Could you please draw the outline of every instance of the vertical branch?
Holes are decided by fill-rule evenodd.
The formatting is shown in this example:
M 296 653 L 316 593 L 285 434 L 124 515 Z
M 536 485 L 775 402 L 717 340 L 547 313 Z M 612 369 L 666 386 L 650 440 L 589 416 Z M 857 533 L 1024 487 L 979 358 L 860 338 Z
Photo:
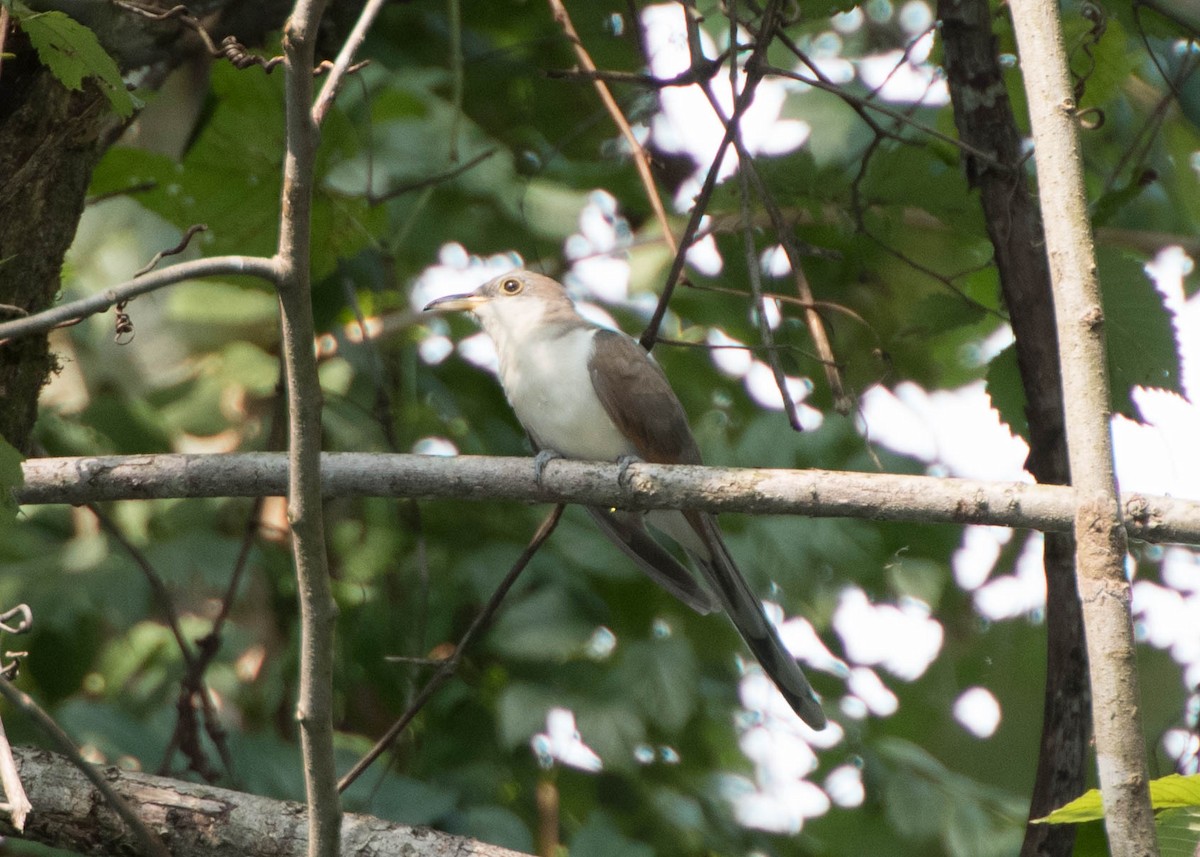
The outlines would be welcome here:
M 320 484 L 321 410 L 322 400 L 314 351 L 314 329 L 310 293 L 311 207 L 319 129 L 313 113 L 313 74 L 316 32 L 324 4 L 323 0 L 298 0 L 284 30 L 286 82 L 286 144 L 278 251 L 275 258 L 288 403 L 288 510 L 301 611 L 300 678 L 297 717 L 300 727 L 308 810 L 308 854 L 312 857 L 336 857 L 339 842 L 340 808 L 333 754 L 332 700 L 332 661 L 336 611 L 328 578 Z M 325 91 L 332 92 L 334 84 L 331 78 Z
M 1130 586 L 1125 574 L 1126 541 L 1115 484 L 1103 317 L 1081 165 L 1075 104 L 1069 80 L 1058 4 L 1052 0 L 1011 0 L 1012 15 L 1028 96 L 1042 210 L 1056 212 L 1044 222 L 1057 322 L 1070 470 L 1077 499 L 1075 527 L 1077 574 L 1083 612 L 1093 698 L 1093 724 L 1109 847 L 1114 857 L 1158 854 L 1151 806 L 1130 606 Z
M 768 363 L 780 394 L 783 408 L 793 431 L 802 431 L 796 404 L 788 388 L 787 379 L 780 360 L 768 316 L 767 300 L 764 296 L 761 279 L 761 268 L 754 239 L 754 228 L 748 174 L 752 169 L 752 157 L 741 141 L 741 127 L 734 130 L 732 140 L 739 157 L 739 165 L 737 173 L 743 246 L 750 289 L 755 303 L 760 340 L 768 349 Z M 732 93 L 737 91 L 738 55 L 736 1 L 729 4 L 730 36 L 730 85 Z M 712 108 L 721 119 L 726 121 L 709 81 L 704 86 Z M 757 65 L 753 70 L 747 70 L 747 87 L 751 85 L 750 80 L 752 74 L 756 84 L 762 78 Z M 763 38 L 771 39 L 769 31 Z
M 1063 420 L 1063 406 L 1052 290 L 1042 227 L 1023 167 L 1022 142 L 1003 78 L 988 0 L 940 0 L 938 6 L 947 75 L 956 125 L 964 143 L 994 155 L 994 163 L 962 151 L 968 181 L 979 193 L 1015 341 L 1018 366 L 1025 392 L 1030 451 L 1026 466 L 1040 484 L 1070 484 Z M 1087 669 L 1081 607 L 1075 580 L 1074 543 L 1070 534 L 1047 532 L 1044 544 L 1047 661 L 1041 743 L 1028 818 L 1040 818 L 1078 796 L 1084 788 L 1089 736 Z M 1076 838 L 1074 825 L 1027 824 L 1021 857 L 1070 857 Z
M 771 40 L 770 36 L 756 41 L 750 57 L 746 63 L 747 77 L 741 92 L 735 95 L 734 106 L 699 193 L 695 197 L 689 219 L 675 254 L 656 308 L 639 339 L 640 344 L 648 351 L 652 350 L 675 287 L 683 273 L 687 252 L 695 238 L 717 182 L 723 160 L 738 131 L 742 117 L 752 102 L 761 75 L 767 47 Z M 769 0 L 761 16 L 763 32 L 773 34 L 781 0 Z M 688 14 L 689 41 L 692 45 L 692 66 L 696 67 L 700 56 L 697 45 L 699 38 L 694 19 Z
M 453 164 L 459 161 L 459 140 L 463 119 L 464 77 L 464 58 L 462 46 L 462 13 L 460 0 L 448 0 L 447 12 L 449 31 L 449 47 L 452 83 L 451 99 L 453 111 L 453 117 L 449 137 L 448 161 Z

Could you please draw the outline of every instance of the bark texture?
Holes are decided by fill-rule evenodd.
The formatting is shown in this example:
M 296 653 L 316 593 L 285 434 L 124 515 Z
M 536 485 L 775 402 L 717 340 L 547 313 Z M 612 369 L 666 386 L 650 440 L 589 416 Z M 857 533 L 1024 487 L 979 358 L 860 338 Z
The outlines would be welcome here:
M 1016 355 L 1026 399 L 1031 451 L 1026 465 L 1040 484 L 1070 484 L 1053 296 L 1042 227 L 1024 170 L 1020 136 L 1003 79 L 987 0 L 940 0 L 938 7 L 945 52 L 945 64 L 958 131 L 963 141 L 994 156 L 999 166 L 964 155 L 968 179 L 978 189 L 998 267 L 1003 295 L 1015 337 Z M 1047 662 L 1042 739 L 1029 816 L 1039 818 L 1082 793 L 1085 780 L 1090 704 L 1083 622 L 1074 569 L 1074 541 L 1069 533 L 1045 533 L 1044 561 L 1047 584 Z M 1071 855 L 1075 838 L 1074 825 L 1028 825 L 1021 857 Z
M 16 59 L 4 61 L 0 101 L 0 302 L 7 305 L 0 313 L 9 318 L 46 309 L 59 293 L 62 259 L 74 236 L 91 174 L 101 152 L 101 136 L 111 124 L 105 97 L 89 85 L 81 92 L 69 92 L 41 65 L 27 45 L 10 35 L 7 50 L 15 49 Z M 7 342 L 0 349 L 0 436 L 26 454 L 35 417 L 38 393 L 56 366 L 44 335 Z
M 618 464 L 564 460 L 551 461 L 538 481 L 530 458 L 353 453 L 323 453 L 321 457 L 322 495 L 326 498 L 356 496 L 569 503 L 637 510 L 687 508 L 715 513 L 781 514 L 963 524 L 970 523 L 1070 533 L 1074 521 L 1075 493 L 1064 487 L 905 475 L 804 470 L 726 468 L 639 463 L 629 466 L 619 480 Z M 117 500 L 214 497 L 285 496 L 287 485 L 287 461 L 282 453 L 234 453 L 226 454 L 177 454 L 27 459 L 23 464 L 24 483 L 15 496 L 21 504 L 84 503 Z M 1131 493 L 1124 498 L 1124 518 L 1131 536 L 1150 542 L 1200 543 L 1200 502 Z
M 1038 191 L 1041 211 L 1054 213 L 1045 223 L 1045 245 L 1053 287 L 1071 480 L 1076 492 L 1076 558 L 1089 665 L 1095 747 L 1109 848 L 1114 857 L 1147 857 L 1158 854 L 1154 818 L 1149 797 L 1147 754 L 1142 721 L 1129 583 L 1124 567 L 1127 549 L 1115 479 L 1104 320 L 1080 149 L 1078 116 L 1068 65 L 1060 6 L 1053 0 L 1011 0 L 1010 5 L 1028 101 L 1038 174 Z
M 14 54 L 0 68 L 0 305 L 0 321 L 49 308 L 60 291 L 62 260 L 75 235 L 93 168 L 122 128 L 103 95 L 87 81 L 81 92 L 69 92 L 42 66 L 26 38 L 10 23 L 4 52 Z M 149 67 L 144 79 L 152 85 L 202 49 L 198 37 L 176 20 L 155 21 L 94 0 L 34 0 L 29 5 L 38 11 L 61 10 L 95 29 L 101 42 L 124 69 Z M 44 334 L 0 344 L 0 437 L 27 454 L 40 390 L 56 366 Z M 248 44 L 257 44 L 264 33 L 279 25 L 287 11 L 282 1 L 210 0 L 188 8 L 202 18 L 217 42 L 231 32 Z
M 300 857 L 307 847 L 305 808 L 302 804 L 105 767 L 104 776 L 150 828 L 158 832 L 175 857 Z M 63 757 L 42 750 L 14 749 L 23 782 L 34 807 L 22 834 L 13 829 L 6 815 L 0 818 L 0 835 L 30 840 L 79 853 L 119 857 L 134 857 L 139 854 L 136 840 L 81 772 Z M 346 814 L 341 837 L 342 854 L 385 854 L 415 857 L 524 857 L 519 852 L 427 829 L 414 828 L 363 815 Z

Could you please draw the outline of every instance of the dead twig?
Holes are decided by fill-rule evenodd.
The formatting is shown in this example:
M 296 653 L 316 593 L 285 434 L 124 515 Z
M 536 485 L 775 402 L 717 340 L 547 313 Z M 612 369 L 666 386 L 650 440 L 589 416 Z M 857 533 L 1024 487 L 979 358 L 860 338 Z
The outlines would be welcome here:
M 135 279 L 153 270 L 162 258 L 182 253 L 188 246 L 191 240 L 195 235 L 208 229 L 207 224 L 194 224 L 189 226 L 178 244 L 170 249 L 159 251 L 141 268 L 134 273 L 133 278 Z
M 637 138 L 604 80 L 596 77 L 594 84 L 597 93 L 629 147 L 649 202 L 669 247 L 676 254 L 679 250 L 679 245 L 674 238 L 667 215 L 650 169 L 650 157 Z M 562 0 L 548 0 L 555 19 L 570 41 L 581 66 L 588 72 L 597 73 L 597 68 L 578 35 Z
M 385 751 L 406 728 L 439 688 L 454 675 L 469 644 L 487 627 L 506 595 L 529 562 L 555 529 L 565 506 L 558 503 L 543 521 L 526 547 L 497 587 L 489 600 L 462 636 L 449 657 L 441 661 L 439 669 L 429 680 L 404 713 L 377 742 L 338 782 L 338 792 L 343 792 Z

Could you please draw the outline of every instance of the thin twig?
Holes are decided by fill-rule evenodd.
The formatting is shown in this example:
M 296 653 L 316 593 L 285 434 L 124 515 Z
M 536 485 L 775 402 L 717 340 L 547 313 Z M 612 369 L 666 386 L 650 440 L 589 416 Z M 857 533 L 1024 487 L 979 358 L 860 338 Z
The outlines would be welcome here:
M 207 224 L 194 224 L 188 227 L 181 239 L 174 247 L 157 252 L 145 265 L 134 273 L 134 279 L 144 275 L 153 270 L 161 259 L 168 256 L 177 255 L 185 250 L 195 235 L 208 229 Z
M 679 246 L 675 239 L 664 207 L 650 168 L 649 156 L 637 138 L 607 85 L 602 79 L 597 78 L 593 83 L 602 102 L 630 148 L 638 173 L 647 195 L 648 200 L 662 231 L 664 239 L 673 252 L 678 252 Z M 597 68 L 578 35 L 562 0 L 548 0 L 552 13 L 571 43 L 580 64 L 586 71 L 596 72 Z
M 176 725 L 165 750 L 160 772 L 166 773 L 170 759 L 176 749 L 182 749 L 194 770 L 210 781 L 216 776 L 207 763 L 204 752 L 198 739 L 196 712 L 197 702 L 204 715 L 204 727 L 217 746 L 228 771 L 231 764 L 227 745 L 207 687 L 204 682 L 204 673 L 217 651 L 219 639 L 217 627 L 197 643 L 195 651 L 186 639 L 169 592 L 162 578 L 142 551 L 130 542 L 112 519 L 93 502 L 87 506 L 105 531 L 111 535 L 131 557 L 143 573 L 174 637 L 184 663 L 185 670 L 176 702 Z M 255 505 L 261 505 L 262 499 L 258 498 Z
M 2 720 L 0 720 L 0 784 L 3 788 L 5 802 L 0 808 L 8 812 L 17 831 L 23 831 L 28 814 L 33 809 L 23 785 Z M 0 614 L 0 632 L 8 634 L 20 634 L 28 632 L 32 626 L 32 612 L 28 605 L 20 604 Z M 5 656 L 14 658 L 10 663 L 0 666 L 0 677 L 15 678 L 19 664 L 18 653 L 5 652 Z M 0 27 L 5 23 L 0 20 Z M 14 617 L 19 621 L 13 622 Z
M 940 141 L 963 151 L 999 170 L 1007 170 L 1008 166 L 1001 163 L 992 155 L 938 130 L 880 102 L 862 98 L 846 91 L 838 85 L 794 71 L 777 67 L 768 67 L 765 73 L 788 78 L 834 94 L 845 101 L 853 101 L 863 107 L 894 119 Z
M 776 200 L 751 159 L 746 159 L 747 171 L 771 220 L 777 236 L 788 258 L 798 296 L 779 298 L 789 303 L 794 302 L 803 308 L 806 323 L 824 371 L 836 411 L 847 415 L 852 408 L 852 397 L 847 393 L 825 323 L 818 310 L 821 306 L 852 317 L 874 332 L 860 315 L 846 307 L 834 303 L 816 300 L 803 266 L 803 260 L 793 232 L 788 228 Z
M 453 115 L 449 131 L 448 150 L 448 160 L 452 163 L 457 163 L 459 156 L 459 139 L 464 111 L 464 59 L 462 45 L 462 13 L 460 0 L 447 0 L 447 13 L 449 29 L 449 49 L 451 72 L 451 108 Z
M 29 696 L 15 687 L 7 678 L 0 677 L 0 694 L 14 707 L 24 714 L 55 744 L 57 749 L 75 765 L 101 793 L 108 804 L 126 824 L 135 835 L 142 851 L 152 857 L 172 857 L 158 835 L 143 822 L 127 803 L 111 786 L 95 767 L 83 759 L 72 740 L 54 720 Z
M 170 19 L 177 19 L 183 24 L 194 31 L 204 44 L 207 51 L 214 57 L 222 55 L 221 49 L 213 42 L 212 38 L 199 20 L 190 11 L 185 5 L 178 5 L 163 11 L 126 0 L 112 0 L 112 5 L 153 21 L 164 21 Z
M 273 260 L 261 257 L 243 256 L 221 256 L 188 261 L 132 279 L 97 294 L 13 321 L 0 323 L 0 343 L 45 332 L 68 323 L 77 322 L 92 315 L 106 311 L 119 303 L 158 289 L 192 279 L 207 277 L 245 274 L 271 282 L 277 279 L 277 270 Z
M 695 85 L 710 80 L 718 74 L 730 53 L 727 49 L 712 59 L 704 58 L 694 66 L 679 74 L 669 78 L 660 78 L 650 74 L 603 70 L 559 69 L 550 69 L 545 72 L 548 78 L 555 79 L 631 84 L 657 90 Z
M 10 21 L 10 17 L 7 5 L 0 5 L 0 70 L 2 70 L 3 64 L 2 56 L 4 52 L 5 43 Z
M 489 149 L 474 156 L 465 162 L 443 172 L 417 180 L 396 186 L 381 194 L 371 194 L 369 182 L 367 200 L 370 205 L 375 206 L 407 193 L 435 186 L 458 177 L 494 156 L 500 150 L 496 149 Z
M 739 135 L 735 133 L 733 139 L 739 158 L 739 173 L 745 172 L 754 183 L 759 197 L 768 213 L 777 237 L 786 252 L 799 296 L 799 302 L 804 308 L 804 316 L 837 411 L 846 415 L 852 408 L 852 402 L 845 389 L 824 321 L 815 307 L 817 303 L 803 268 L 802 258 L 793 233 L 788 227 L 781 211 Z M 789 421 L 795 430 L 801 430 L 795 407 L 787 390 L 785 376 L 773 354 L 770 364 L 784 402 Z M 760 316 L 765 311 L 757 261 L 749 260 L 754 266 L 751 270 L 751 286 L 760 305 Z M 713 110 L 723 123 L 729 123 L 710 84 L 702 87 Z M 743 188 L 743 217 L 749 241 L 750 215 L 747 189 Z M 765 318 L 760 318 L 760 327 L 768 331 L 764 341 L 768 346 L 774 343 Z M 736 32 L 736 28 L 731 20 L 731 32 Z M 757 69 L 747 69 L 748 76 Z
M 312 106 L 311 115 L 316 126 L 320 126 L 333 102 L 344 78 L 349 72 L 357 52 L 375 19 L 385 4 L 386 0 L 367 0 L 352 30 L 335 60 L 332 69 L 327 77 L 315 102 Z
M 4 789 L 5 802 L 0 808 L 8 812 L 17 831 L 23 831 L 28 814 L 33 808 L 25 791 L 2 720 L 0 720 L 0 784 Z M 5 22 L 0 21 L 0 26 Z
M 115 539 L 139 568 L 147 582 L 170 629 L 186 666 L 190 667 L 193 662 L 194 654 L 183 633 L 177 612 L 168 590 L 162 578 L 142 551 L 128 540 L 110 517 L 94 503 L 89 503 L 88 508 L 96 518 L 102 529 Z
M 113 198 L 132 195 L 147 192 L 155 189 L 159 186 L 157 180 L 147 180 L 85 198 L 84 206 L 90 207 Z
M 715 187 L 722 163 L 742 117 L 752 102 L 759 77 L 748 78 L 741 93 L 736 95 L 733 110 L 721 142 L 718 146 L 700 191 L 695 198 L 689 219 L 674 257 L 656 308 L 639 339 L 640 344 L 648 351 L 652 350 L 675 287 L 682 275 L 687 253 L 699 229 Z M 689 30 L 689 42 L 692 46 L 692 63 L 697 63 L 699 37 L 696 23 L 691 15 L 684 14 Z M 767 40 L 758 40 L 747 63 L 756 67 L 765 55 Z M 780 5 L 780 0 L 770 0 L 763 15 L 763 21 L 773 21 Z
M 489 624 L 504 598 L 528 563 L 555 529 L 565 507 L 558 503 L 539 526 L 533 537 L 509 570 L 483 608 L 463 634 L 450 657 L 445 659 L 404 713 L 375 744 L 338 782 L 339 793 L 349 787 L 392 743 L 404 730 L 434 694 L 456 671 L 468 646 Z
M 749 283 L 756 306 L 756 315 L 760 339 L 764 345 L 771 346 L 775 344 L 762 287 L 762 274 L 753 232 L 748 174 L 751 157 L 741 140 L 740 127 L 734 131 L 732 140 L 739 157 L 737 176 L 742 227 L 743 249 Z M 771 350 L 767 352 L 767 364 L 770 368 L 790 425 L 795 432 L 803 431 L 796 404 L 788 388 L 787 379 L 777 351 Z M 729 75 L 731 91 L 737 92 L 738 73 L 737 54 L 736 0 L 732 0 L 729 8 L 732 58 Z M 703 87 L 714 111 L 724 120 L 710 81 Z M 757 65 L 745 70 L 747 88 L 752 86 L 752 81 L 759 73 Z M 767 29 L 768 39 L 771 32 Z
M 738 171 L 739 200 L 743 217 L 743 247 L 750 287 L 756 306 L 756 317 L 761 341 L 770 349 L 767 354 L 767 364 L 770 368 L 790 425 L 795 432 L 803 431 L 796 405 L 788 388 L 786 375 L 779 360 L 779 352 L 774 350 L 775 342 L 768 315 L 761 279 L 761 270 L 750 221 L 750 197 L 747 171 L 740 167 Z

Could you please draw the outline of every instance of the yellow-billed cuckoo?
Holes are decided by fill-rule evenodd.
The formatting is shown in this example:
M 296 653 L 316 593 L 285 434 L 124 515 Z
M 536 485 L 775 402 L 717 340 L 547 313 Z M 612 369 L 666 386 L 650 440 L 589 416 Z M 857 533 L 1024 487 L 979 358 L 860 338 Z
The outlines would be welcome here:
M 580 316 L 561 284 L 543 275 L 518 270 L 492 280 L 469 294 L 444 297 L 427 304 L 425 310 L 457 310 L 473 312 L 495 343 L 499 364 L 499 377 L 508 400 L 538 451 L 537 474 L 552 457 L 605 461 L 701 464 L 701 457 L 681 405 L 660 367 L 636 341 L 624 334 L 596 326 Z M 641 513 L 587 507 L 602 531 L 659 584 L 700 614 L 722 606 L 761 665 L 799 716 L 814 729 L 824 728 L 826 718 L 807 679 L 787 651 L 731 557 L 713 515 L 694 511 L 655 511 Z M 646 530 L 645 522 L 675 540 L 694 561 L 716 599 Z

